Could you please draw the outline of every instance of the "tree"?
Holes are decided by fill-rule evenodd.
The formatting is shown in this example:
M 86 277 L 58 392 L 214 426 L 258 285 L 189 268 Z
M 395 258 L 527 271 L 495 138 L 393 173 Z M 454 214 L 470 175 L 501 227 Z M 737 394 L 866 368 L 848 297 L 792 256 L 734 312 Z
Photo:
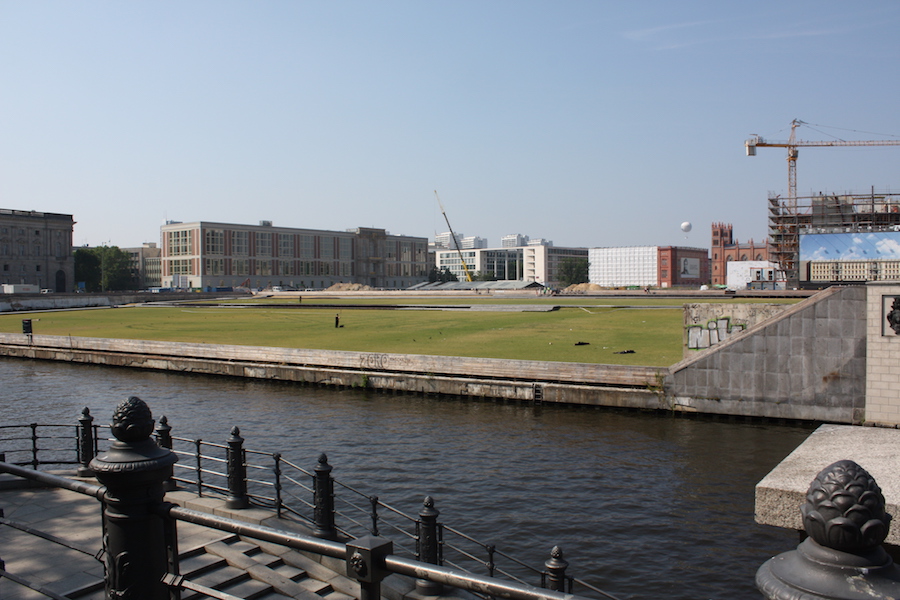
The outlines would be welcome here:
M 79 248 L 75 253 L 75 281 L 84 282 L 86 291 L 91 292 L 116 291 L 128 290 L 134 287 L 129 254 L 115 246 L 102 246 L 91 248 Z
M 589 277 L 588 273 L 589 261 L 585 258 L 566 258 L 560 262 L 558 270 L 558 279 L 561 286 L 565 287 L 576 284 L 589 282 Z
M 480 272 L 482 271 L 476 271 L 472 276 L 473 281 L 496 281 L 497 279 L 494 273 L 490 271 Z
M 447 267 L 443 267 L 439 274 L 439 280 L 442 282 L 454 282 L 459 281 L 458 277 L 450 271 Z

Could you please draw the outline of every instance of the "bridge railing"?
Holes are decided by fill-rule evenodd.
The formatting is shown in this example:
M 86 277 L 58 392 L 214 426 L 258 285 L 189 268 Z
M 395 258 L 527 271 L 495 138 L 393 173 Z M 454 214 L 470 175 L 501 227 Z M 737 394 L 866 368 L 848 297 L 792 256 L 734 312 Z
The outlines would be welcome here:
M 548 562 L 537 568 L 487 543 L 439 521 L 432 497 L 426 497 L 418 516 L 410 514 L 331 476 L 332 467 L 323 453 L 313 469 L 306 469 L 277 453 L 246 449 L 238 428 L 234 427 L 225 443 L 173 436 L 167 417 L 163 416 L 154 432 L 157 443 L 178 456 L 172 475 L 164 484 L 167 491 L 179 486 L 203 496 L 223 497 L 228 508 L 239 509 L 253 506 L 271 509 L 280 517 L 290 516 L 309 524 L 315 537 L 333 540 L 388 535 L 392 537 L 395 554 L 472 573 L 482 573 L 490 577 L 501 576 L 523 585 L 545 584 L 551 573 L 562 581 L 561 588 L 571 593 L 575 589 L 589 590 L 604 596 L 609 594 L 590 584 L 565 573 L 567 565 L 557 547 Z M 0 426 L 0 452 L 5 451 L 8 463 L 34 468 L 80 464 L 79 475 L 91 475 L 89 464 L 92 459 L 110 446 L 109 426 L 94 425 L 89 410 L 85 407 L 77 425 L 38 425 Z

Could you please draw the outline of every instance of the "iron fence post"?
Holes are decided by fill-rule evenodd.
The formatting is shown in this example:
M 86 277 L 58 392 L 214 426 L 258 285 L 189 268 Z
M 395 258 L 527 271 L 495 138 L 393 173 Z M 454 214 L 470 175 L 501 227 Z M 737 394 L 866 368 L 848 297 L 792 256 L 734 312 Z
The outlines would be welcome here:
M 439 530 L 440 526 L 437 520 L 440 513 L 434 506 L 434 500 L 430 495 L 424 499 L 423 506 L 419 513 L 419 519 L 416 524 L 417 531 L 416 544 L 416 550 L 417 560 L 431 564 L 440 565 L 440 539 Z M 440 595 L 443 585 L 438 582 L 433 582 L 426 579 L 416 579 L 416 590 L 423 595 Z
M 34 470 L 37 470 L 40 463 L 38 456 L 38 439 L 37 430 L 39 424 L 35 423 L 30 424 L 31 434 L 31 447 L 32 459 L 31 463 Z
M 88 407 L 84 407 L 79 418 L 78 433 L 78 461 L 80 465 L 77 469 L 77 475 L 80 477 L 89 477 L 94 474 L 90 469 L 89 465 L 94 456 L 95 442 L 94 437 L 93 420 Z
M 314 469 L 314 523 L 313 536 L 320 538 L 334 540 L 338 537 L 335 524 L 334 487 L 333 480 L 331 476 L 332 466 L 328 464 L 326 455 L 322 452 Z
M 162 448 L 173 450 L 173 442 L 171 434 L 171 427 L 168 423 L 167 417 L 164 414 L 160 419 L 159 423 L 156 429 L 156 436 L 158 445 Z M 168 478 L 164 483 L 164 490 L 168 492 L 177 489 L 177 484 L 174 479 L 174 472 L 172 477 Z
M 370 496 L 369 499 L 371 507 L 371 512 L 370 514 L 372 526 L 371 529 L 371 534 L 375 536 L 379 536 L 378 522 L 379 518 L 377 509 L 379 504 L 379 500 L 378 496 Z
M 495 546 L 492 544 L 485 545 L 485 549 L 488 555 L 486 565 L 488 570 L 488 574 L 491 578 L 494 576 L 495 566 L 494 558 L 495 552 Z
M 104 552 L 106 565 L 106 597 L 134 600 L 169 600 L 169 591 L 161 579 L 173 567 L 170 562 L 173 552 L 175 524 L 156 514 L 164 498 L 163 483 L 170 476 L 177 456 L 168 449 L 160 448 L 152 438 L 154 422 L 149 407 L 139 398 L 132 396 L 116 408 L 111 425 L 111 430 L 116 440 L 107 452 L 93 459 L 89 466 L 104 487 L 101 498 L 103 505 L 102 515 Z
M 235 425 L 231 431 L 231 436 L 227 441 L 228 446 L 227 453 L 228 495 L 225 504 L 225 508 L 236 509 L 242 509 L 249 507 L 249 501 L 247 493 L 247 477 L 245 457 L 245 452 L 243 446 L 244 439 L 240 436 L 240 429 Z
M 203 480 L 202 453 L 201 455 L 202 447 L 202 439 L 198 439 L 194 441 L 195 449 L 195 466 L 197 481 L 196 480 L 198 498 L 203 496 Z
M 272 455 L 275 462 L 274 471 L 274 479 L 275 501 L 277 517 L 282 518 L 282 510 L 283 506 L 281 476 L 282 472 L 281 467 L 281 453 L 276 453 Z
M 549 559 L 544 563 L 547 570 L 547 578 L 544 587 L 553 591 L 566 592 L 566 570 L 568 566 L 568 562 L 564 559 L 563 553 L 559 546 L 554 546 L 551 551 Z
M 385 567 L 385 558 L 393 553 L 393 543 L 386 539 L 367 535 L 347 543 L 346 550 L 347 575 L 357 580 L 360 584 L 360 595 L 359 600 L 381 600 L 381 581 L 390 574 Z

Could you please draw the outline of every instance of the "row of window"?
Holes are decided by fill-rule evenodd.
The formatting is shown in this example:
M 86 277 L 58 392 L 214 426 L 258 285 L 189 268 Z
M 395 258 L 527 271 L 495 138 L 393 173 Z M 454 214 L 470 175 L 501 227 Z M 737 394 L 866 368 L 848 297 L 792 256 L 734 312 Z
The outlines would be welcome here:
M 3 264 L 3 272 L 11 272 L 10 264 Z M 28 267 L 24 264 L 20 264 L 19 271 L 25 273 Z M 41 272 L 41 265 L 35 265 L 35 272 Z
M 16 256 L 25 257 L 27 256 L 40 257 L 46 256 L 45 251 L 45 247 L 40 244 L 35 244 L 31 245 L 23 243 L 14 244 L 4 241 L 0 241 L 0 256 Z M 55 245 L 53 257 L 64 259 L 68 257 L 67 247 L 58 241 Z
M 354 264 L 349 262 L 334 263 L 330 262 L 279 260 L 254 260 L 251 266 L 250 259 L 232 258 L 229 270 L 225 258 L 205 258 L 203 275 L 210 276 L 242 276 L 305 275 L 309 276 L 318 275 L 329 276 L 333 275 L 350 277 L 354 275 Z M 169 274 L 174 275 L 200 275 L 193 272 L 193 259 L 175 259 L 169 261 Z
M 203 255 L 258 256 L 265 257 L 276 256 L 306 259 L 339 260 L 353 260 L 353 239 L 333 236 L 319 236 L 300 234 L 286 234 L 267 232 L 233 231 L 208 229 L 203 231 Z M 425 261 L 426 251 L 424 244 L 401 241 L 397 243 L 387 242 L 383 254 L 388 260 L 399 260 L 404 262 Z M 191 230 L 166 231 L 168 256 L 186 256 L 197 254 L 192 249 Z
M 254 256 L 274 256 L 273 251 L 277 246 L 278 256 L 304 258 L 310 259 L 315 258 L 315 236 L 309 235 L 280 234 L 268 232 L 231 231 L 219 230 L 204 230 L 203 250 L 205 255 L 224 255 L 226 251 L 226 236 L 230 244 L 230 256 L 251 256 L 251 234 L 254 247 Z M 334 236 L 319 236 L 319 258 L 326 260 L 352 260 L 353 239 L 348 238 L 338 238 L 336 253 Z M 168 255 L 173 256 L 184 256 L 194 254 L 191 250 L 191 230 L 168 231 Z M 408 249 L 405 254 L 412 256 Z

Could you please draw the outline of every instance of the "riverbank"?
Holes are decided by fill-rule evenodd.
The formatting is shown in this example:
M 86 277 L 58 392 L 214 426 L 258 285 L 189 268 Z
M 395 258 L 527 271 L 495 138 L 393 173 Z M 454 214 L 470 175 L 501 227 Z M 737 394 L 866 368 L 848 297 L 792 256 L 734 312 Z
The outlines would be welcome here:
M 395 392 L 495 398 L 531 402 L 545 402 L 648 409 L 664 408 L 660 386 L 667 372 L 665 368 L 416 355 L 202 344 L 18 334 L 0 334 L 0 356 L 47 360 L 259 379 L 277 380 L 349 388 L 364 388 Z

